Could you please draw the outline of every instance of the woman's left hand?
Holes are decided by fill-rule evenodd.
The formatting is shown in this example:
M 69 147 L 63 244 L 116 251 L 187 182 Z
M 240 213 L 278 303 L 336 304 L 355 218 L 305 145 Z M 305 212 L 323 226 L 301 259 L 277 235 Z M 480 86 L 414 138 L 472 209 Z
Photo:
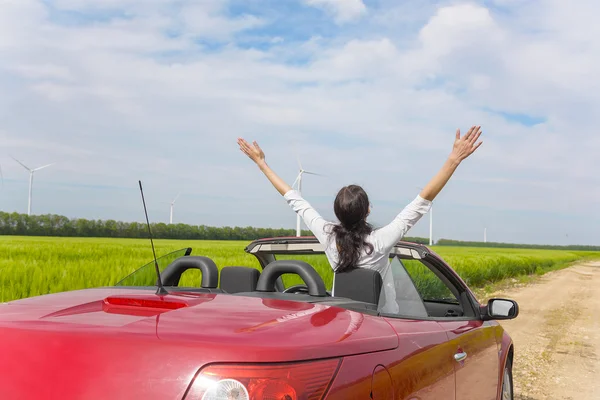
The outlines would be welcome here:
M 256 141 L 255 140 L 251 146 L 247 141 L 242 138 L 238 138 L 238 143 L 242 152 L 246 154 L 249 158 L 257 164 L 264 163 L 265 159 L 265 154 Z

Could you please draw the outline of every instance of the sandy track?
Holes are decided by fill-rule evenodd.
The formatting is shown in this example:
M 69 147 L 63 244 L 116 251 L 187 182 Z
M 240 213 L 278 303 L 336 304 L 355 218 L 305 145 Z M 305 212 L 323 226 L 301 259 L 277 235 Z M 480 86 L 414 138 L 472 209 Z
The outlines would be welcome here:
M 489 297 L 506 297 L 516 300 L 520 307 L 520 315 L 514 320 L 501 322 L 512 337 L 515 345 L 514 379 L 515 383 L 515 399 L 524 400 L 600 400 L 600 394 L 600 299 L 600 262 L 588 262 L 546 274 L 536 283 L 523 287 L 504 290 Z

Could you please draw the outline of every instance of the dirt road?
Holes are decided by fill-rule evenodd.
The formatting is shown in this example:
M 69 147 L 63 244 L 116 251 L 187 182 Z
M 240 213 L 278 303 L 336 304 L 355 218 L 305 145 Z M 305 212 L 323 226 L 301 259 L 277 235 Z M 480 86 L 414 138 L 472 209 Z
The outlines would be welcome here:
M 516 300 L 520 307 L 520 314 L 515 320 L 503 321 L 502 324 L 512 336 L 515 344 L 515 363 L 514 367 L 515 399 L 524 400 L 600 400 L 600 262 L 587 262 L 562 270 L 546 274 L 537 282 L 523 287 L 504 290 L 493 294 L 493 297 L 506 297 Z

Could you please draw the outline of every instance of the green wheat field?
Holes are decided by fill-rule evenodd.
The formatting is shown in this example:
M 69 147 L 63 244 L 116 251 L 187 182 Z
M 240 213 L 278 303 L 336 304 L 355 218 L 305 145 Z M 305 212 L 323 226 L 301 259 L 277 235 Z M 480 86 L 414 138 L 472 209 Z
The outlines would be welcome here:
M 31 237 L 0 236 L 0 302 L 62 291 L 113 285 L 152 259 L 152 251 L 148 240 L 135 239 Z M 541 274 L 549 270 L 568 263 L 589 258 L 600 259 L 600 252 L 454 247 L 434 246 L 433 250 L 445 259 L 471 287 L 476 288 L 511 277 L 533 274 Z M 259 268 L 257 260 L 251 255 L 245 253 L 244 249 L 248 242 L 232 241 L 209 241 L 155 240 L 157 257 L 187 247 L 193 247 L 192 255 L 202 255 L 212 258 L 219 268 L 226 266 L 249 266 Z M 293 258 L 305 260 L 316 268 L 330 289 L 332 282 L 332 272 L 324 256 L 293 256 Z M 199 271 L 185 272 L 180 285 L 199 286 L 200 278 Z M 285 277 L 284 281 L 286 285 L 301 283 L 297 277 Z

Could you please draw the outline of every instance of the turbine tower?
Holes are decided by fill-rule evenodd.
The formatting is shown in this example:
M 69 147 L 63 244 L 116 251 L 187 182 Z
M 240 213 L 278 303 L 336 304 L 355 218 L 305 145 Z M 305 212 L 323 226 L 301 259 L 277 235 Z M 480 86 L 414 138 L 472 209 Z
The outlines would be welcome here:
M 30 174 L 29 179 L 29 187 L 28 208 L 28 215 L 31 215 L 32 191 L 33 177 L 34 173 L 38 171 L 48 167 L 54 164 L 54 163 L 49 164 L 33 169 L 31 169 L 15 158 L 13 156 L 13 159 L 26 169 L 29 173 Z
M 433 202 L 432 202 L 429 213 L 429 246 L 432 246 L 433 244 Z M 422 191 L 424 189 L 420 187 L 418 187 L 416 188 Z
M 181 193 L 178 193 L 178 194 L 173 201 L 170 202 L 170 224 L 174 223 L 173 222 L 173 213 L 174 205 L 177 200 L 179 197 Z
M 323 176 L 323 175 L 316 173 L 304 170 L 301 164 L 299 157 L 297 158 L 299 169 L 299 173 L 296 178 L 292 186 L 292 189 L 297 183 L 297 190 L 301 195 L 302 179 L 303 174 L 305 174 L 319 176 Z M 299 215 L 297 213 L 296 230 L 296 236 L 299 237 L 301 236 L 301 220 Z
M 433 246 L 433 201 L 430 208 L 429 228 L 430 233 L 429 242 L 429 246 Z

